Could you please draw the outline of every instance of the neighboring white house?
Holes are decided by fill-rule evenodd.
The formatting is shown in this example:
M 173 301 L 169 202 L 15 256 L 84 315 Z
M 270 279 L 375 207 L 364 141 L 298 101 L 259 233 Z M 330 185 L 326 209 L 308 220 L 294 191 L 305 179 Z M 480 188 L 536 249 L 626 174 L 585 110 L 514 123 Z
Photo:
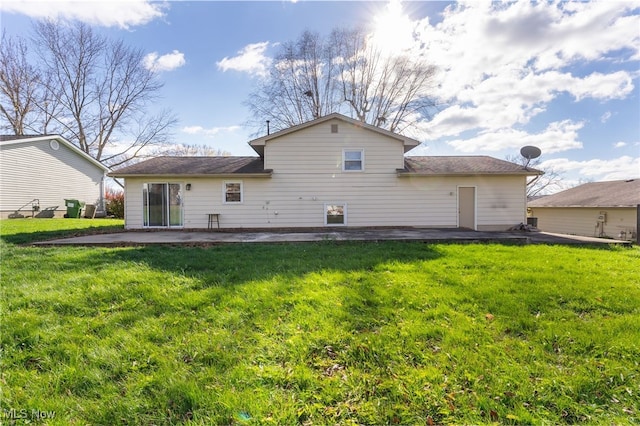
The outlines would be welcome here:
M 153 228 L 206 228 L 210 226 L 230 229 L 271 228 L 363 227 L 462 227 L 481 230 L 505 230 L 526 220 L 526 176 L 541 173 L 509 162 L 485 156 L 451 157 L 405 157 L 405 153 L 419 145 L 418 141 L 336 114 L 330 115 L 248 142 L 259 157 L 159 157 L 114 171 L 110 176 L 125 178 L 125 228 L 130 229 Z
M 587 183 L 576 187 L 534 200 L 529 203 L 530 215 L 537 218 L 537 227 L 543 231 L 576 235 L 635 240 L 637 231 L 637 207 L 640 203 L 640 179 Z
M 79 149 L 62 137 L 57 135 L 49 136 L 0 136 L 0 218 L 30 216 L 46 217 L 63 216 L 66 212 L 65 199 L 73 199 L 96 205 L 98 211 L 104 211 L 104 180 L 109 169 Z

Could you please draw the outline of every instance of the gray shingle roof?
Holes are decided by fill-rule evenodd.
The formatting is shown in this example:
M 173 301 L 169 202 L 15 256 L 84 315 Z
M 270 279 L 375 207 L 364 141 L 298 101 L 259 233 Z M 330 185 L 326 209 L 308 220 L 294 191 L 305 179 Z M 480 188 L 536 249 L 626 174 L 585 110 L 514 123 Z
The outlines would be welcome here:
M 264 169 L 264 163 L 262 159 L 258 157 L 178 157 L 162 156 L 143 161 L 132 165 L 121 168 L 109 174 L 114 177 L 137 176 L 164 175 L 170 176 L 183 175 L 187 176 L 212 175 L 253 174 L 269 175 L 272 171 Z
M 539 198 L 529 203 L 529 207 L 636 207 L 640 202 L 640 179 L 633 179 L 629 180 L 624 180 L 588 183 L 551 195 Z
M 162 175 L 175 176 L 179 175 L 192 176 L 248 174 L 269 175 L 273 171 L 264 169 L 264 161 L 260 157 L 170 157 L 166 156 L 153 158 L 112 172 L 110 176 L 118 177 L 135 176 L 153 176 Z M 532 169 L 525 169 L 520 165 L 486 156 L 416 157 L 405 157 L 405 168 L 397 171 L 401 174 L 428 175 L 475 175 L 484 174 L 523 175 L 532 175 L 542 173 Z
M 409 156 L 405 158 L 405 169 L 398 172 L 402 173 L 424 175 L 466 175 L 495 174 L 512 175 L 516 174 L 525 175 L 535 175 L 543 173 L 530 167 L 526 169 L 521 165 L 487 156 Z

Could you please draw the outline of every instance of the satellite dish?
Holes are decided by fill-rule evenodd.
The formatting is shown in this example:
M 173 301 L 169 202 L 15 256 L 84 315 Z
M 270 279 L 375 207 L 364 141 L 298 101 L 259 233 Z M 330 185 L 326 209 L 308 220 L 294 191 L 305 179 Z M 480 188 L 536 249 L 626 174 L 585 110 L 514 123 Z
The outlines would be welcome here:
M 532 146 L 525 146 L 521 148 L 520 152 L 523 157 L 530 161 L 531 160 L 537 158 L 541 155 L 541 151 L 538 147 Z
M 521 148 L 520 152 L 521 154 L 527 161 L 524 167 L 527 168 L 531 160 L 537 158 L 541 155 L 541 151 L 538 147 L 532 146 L 525 146 Z

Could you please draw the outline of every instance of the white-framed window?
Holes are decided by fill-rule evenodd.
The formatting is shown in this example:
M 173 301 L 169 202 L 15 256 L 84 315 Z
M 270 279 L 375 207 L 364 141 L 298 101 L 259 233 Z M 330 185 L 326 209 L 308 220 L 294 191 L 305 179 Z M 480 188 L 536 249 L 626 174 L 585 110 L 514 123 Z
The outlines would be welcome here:
M 347 172 L 356 171 L 364 171 L 364 149 L 343 149 L 343 171 L 349 171 Z
M 242 181 L 225 181 L 223 184 L 223 203 L 228 204 L 237 204 L 243 202 L 243 185 Z
M 324 206 L 325 225 L 331 226 L 342 225 L 347 225 L 347 203 L 326 203 Z

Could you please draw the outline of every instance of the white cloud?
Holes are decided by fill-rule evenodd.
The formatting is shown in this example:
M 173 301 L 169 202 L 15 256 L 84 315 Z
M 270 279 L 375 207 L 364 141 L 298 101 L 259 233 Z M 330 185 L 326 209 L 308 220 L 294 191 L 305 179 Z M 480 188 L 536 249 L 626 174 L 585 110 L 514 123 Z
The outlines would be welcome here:
M 212 137 L 224 132 L 228 133 L 232 133 L 237 131 L 241 129 L 241 126 L 231 126 L 221 127 L 205 128 L 201 126 L 186 126 L 182 128 L 182 132 L 186 133 L 190 135 L 201 135 L 209 137 Z
M 573 161 L 566 158 L 553 159 L 542 162 L 538 167 L 541 169 L 551 168 L 559 172 L 578 172 L 582 177 L 599 181 L 630 179 L 631 178 L 640 178 L 640 157 L 623 156 L 618 158 L 609 160 L 594 159 L 583 161 Z
M 625 16 L 638 6 L 632 2 L 538 2 L 520 1 L 510 2 L 466 1 L 449 6 L 444 13 L 444 20 L 434 27 L 424 27 L 423 39 L 440 57 L 448 59 L 445 63 L 453 64 L 452 58 L 460 58 L 468 65 L 475 65 L 466 69 L 473 75 L 485 73 L 492 76 L 493 71 L 507 65 L 518 68 L 531 67 L 537 72 L 550 69 L 558 69 L 577 61 L 601 59 L 609 52 L 625 49 L 638 53 L 640 36 L 637 30 L 640 20 L 640 16 Z
M 621 148 L 627 146 L 627 143 L 622 141 L 620 141 L 614 144 L 615 149 L 616 148 Z
M 570 66 L 610 61 L 606 55 L 623 52 L 623 62 L 640 59 L 640 15 L 626 16 L 638 6 L 632 2 L 494 2 L 469 0 L 448 6 L 444 11 L 442 21 L 432 26 L 428 18 L 420 21 L 416 27 L 417 43 L 421 46 L 422 54 L 440 68 L 438 87 L 434 94 L 442 104 L 451 105 L 436 115 L 430 124 L 423 125 L 428 131 L 428 139 L 434 140 L 444 136 L 456 136 L 469 130 L 494 131 L 507 127 L 527 124 L 534 117 L 547 110 L 548 105 L 564 93 L 570 94 L 577 102 L 590 98 L 600 100 L 623 99 L 633 93 L 636 74 L 610 67 L 613 71 L 606 73 L 593 71 L 586 75 L 577 75 L 568 70 Z
M 592 98 L 605 100 L 612 99 L 623 99 L 632 92 L 634 88 L 632 76 L 625 71 L 620 71 L 608 74 L 594 73 L 584 78 L 580 79 L 572 78 L 572 83 L 567 90 L 570 93 L 575 97 L 577 101 L 586 98 Z
M 633 51 L 632 56 L 638 57 L 640 36 L 638 29 L 640 22 L 640 15 L 624 16 L 630 11 L 637 8 L 637 2 L 629 1 L 596 1 L 592 2 L 563 2 L 552 5 L 563 11 L 545 38 L 546 48 L 542 51 L 538 60 L 538 66 L 558 67 L 580 60 L 600 60 L 608 53 L 616 50 L 627 49 Z
M 600 120 L 602 123 L 606 123 L 613 115 L 610 111 L 606 111 L 600 118 Z
M 516 71 L 510 71 L 484 80 L 475 85 L 462 88 L 456 97 L 456 101 L 463 105 L 455 104 L 438 113 L 431 122 L 424 126 L 428 131 L 428 138 L 432 140 L 445 136 L 455 136 L 467 130 L 480 129 L 494 130 L 519 124 L 526 124 L 535 116 L 546 110 L 546 106 L 562 91 L 572 94 L 578 102 L 585 97 L 589 97 L 604 100 L 624 97 L 633 90 L 632 77 L 627 73 L 622 71 L 607 75 L 594 73 L 582 78 L 576 78 L 567 73 L 552 71 L 536 74 L 530 71 L 522 76 Z
M 493 131 L 489 131 L 483 132 L 476 136 L 466 139 L 460 139 L 447 142 L 450 146 L 454 147 L 457 151 L 468 153 L 479 151 L 489 151 L 514 150 L 526 145 L 531 145 L 539 147 L 544 154 L 548 154 L 573 149 L 582 148 L 582 143 L 578 139 L 578 130 L 583 127 L 583 123 L 576 123 L 569 120 L 550 123 L 548 127 L 543 131 L 535 134 L 531 134 L 524 131 L 510 128 L 505 128 Z
M 189 134 L 197 134 L 204 131 L 204 128 L 201 126 L 187 126 L 182 128 L 182 131 Z
M 49 0 L 45 1 L 31 0 L 3 0 L 0 4 L 0 11 L 7 13 L 20 13 L 35 19 L 52 19 L 75 20 L 98 26 L 128 28 L 134 26 L 143 25 L 155 19 L 163 17 L 167 3 L 144 0 L 85 0 L 81 1 L 63 0 Z
M 437 114 L 430 122 L 418 124 L 420 125 L 424 139 L 429 140 L 434 140 L 448 136 L 456 136 L 470 129 L 474 129 L 480 127 L 482 122 L 481 119 L 482 114 L 475 108 L 463 107 L 458 105 L 454 105 Z
M 266 76 L 268 67 L 272 60 L 264 54 L 270 43 L 268 42 L 261 42 L 247 45 L 242 50 L 238 51 L 236 56 L 232 57 L 226 57 L 215 64 L 223 71 L 232 70 L 239 71 L 262 77 Z
M 185 64 L 184 54 L 174 49 L 173 52 L 161 56 L 156 52 L 149 53 L 143 58 L 144 65 L 147 69 L 161 72 L 162 71 L 170 71 L 179 68 Z

